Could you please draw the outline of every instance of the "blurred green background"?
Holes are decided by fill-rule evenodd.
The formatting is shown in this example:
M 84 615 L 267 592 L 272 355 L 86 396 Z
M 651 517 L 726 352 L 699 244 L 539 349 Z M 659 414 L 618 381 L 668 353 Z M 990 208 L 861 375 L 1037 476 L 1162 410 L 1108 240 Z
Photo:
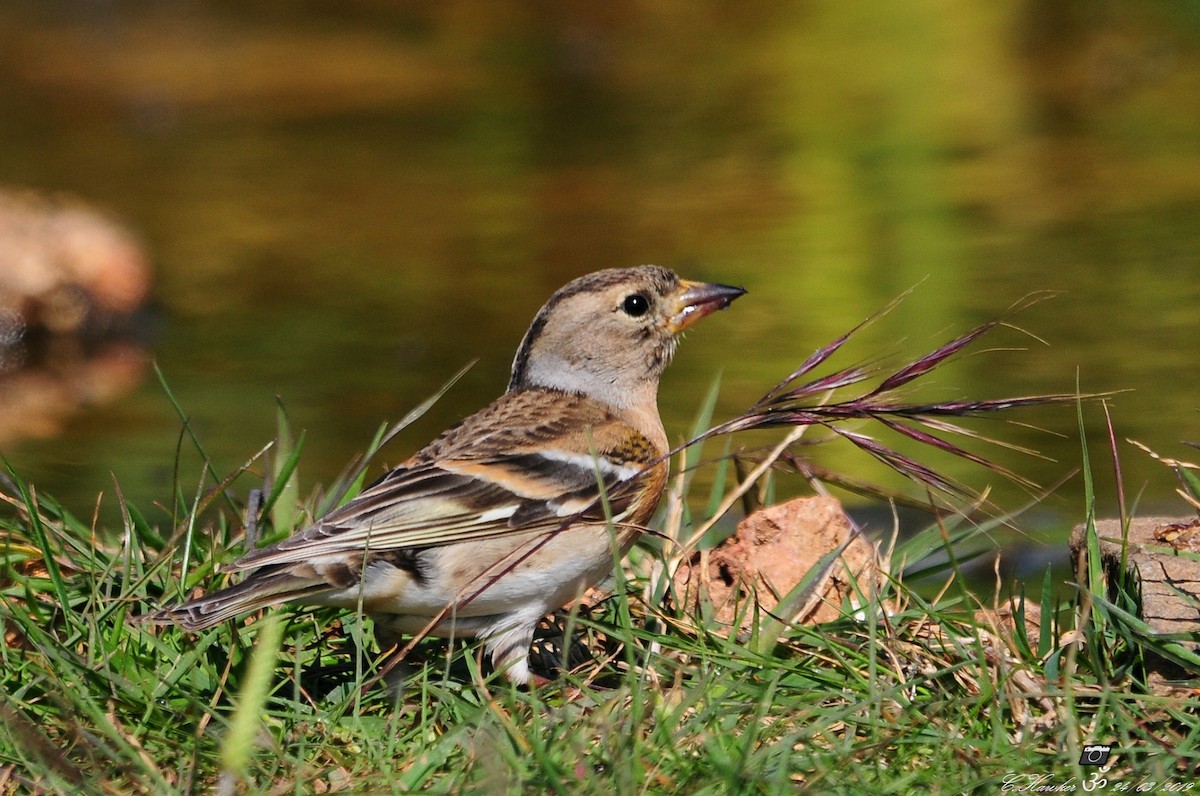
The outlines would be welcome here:
M 273 437 L 275 395 L 306 435 L 302 490 L 331 479 L 384 421 L 397 419 L 471 359 L 480 361 L 426 418 L 384 451 L 392 464 L 502 390 L 512 353 L 538 306 L 564 281 L 596 268 L 654 262 L 696 277 L 746 285 L 749 296 L 691 332 L 664 384 L 660 403 L 670 433 L 682 436 L 715 374 L 721 374 L 720 418 L 746 406 L 807 356 L 915 284 L 913 295 L 862 334 L 838 362 L 918 355 L 1040 290 L 1060 292 L 1014 319 L 1029 335 L 1004 328 L 983 346 L 1007 349 L 971 356 L 912 391 L 926 398 L 986 398 L 1060 391 L 1130 390 L 1111 399 L 1127 493 L 1146 510 L 1183 511 L 1170 471 L 1124 441 L 1135 438 L 1166 456 L 1198 458 L 1181 440 L 1200 440 L 1200 112 L 1200 3 L 1175 0 L 896 2 L 638 2 L 524 3 L 453 0 L 438 3 L 7 0 L 0 8 L 0 185 L 72 194 L 110 211 L 141 236 L 154 260 L 156 317 L 138 361 L 156 360 L 221 473 L 230 471 Z M 190 451 L 176 471 L 180 422 L 151 372 L 121 394 L 67 411 L 0 450 L 18 472 L 86 517 L 103 491 L 102 515 L 114 517 L 113 477 L 141 509 L 170 501 L 175 477 L 190 496 L 201 473 Z M 1048 486 L 1081 464 L 1075 409 L 1062 406 L 980 426 L 988 434 L 1042 451 L 1047 460 L 997 451 L 999 461 Z M 1084 511 L 1078 475 L 1036 509 L 1050 539 L 1060 539 Z M 1090 406 L 1085 415 L 1103 514 L 1116 509 L 1102 412 Z M 1029 497 L 984 470 L 921 456 L 1014 510 Z M 820 463 L 864 479 L 889 479 L 861 454 L 829 445 Z

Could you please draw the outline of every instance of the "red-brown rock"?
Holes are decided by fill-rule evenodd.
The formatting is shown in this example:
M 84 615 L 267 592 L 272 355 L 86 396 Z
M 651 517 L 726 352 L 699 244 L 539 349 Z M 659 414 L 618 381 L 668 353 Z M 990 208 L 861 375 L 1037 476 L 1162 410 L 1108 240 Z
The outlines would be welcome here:
M 736 533 L 713 550 L 696 552 L 679 566 L 673 578 L 676 596 L 688 610 L 706 603 L 713 605 L 715 621 L 731 626 L 740 613 L 740 630 L 747 630 L 754 620 L 752 605 L 756 598 L 761 612 L 774 613 L 778 605 L 828 553 L 844 547 L 840 555 L 812 583 L 789 616 L 781 618 L 794 623 L 817 624 L 837 618 L 847 598 L 856 603 L 861 595 L 873 598 L 883 569 L 877 547 L 853 529 L 838 500 L 830 497 L 801 498 L 755 512 L 739 523 Z

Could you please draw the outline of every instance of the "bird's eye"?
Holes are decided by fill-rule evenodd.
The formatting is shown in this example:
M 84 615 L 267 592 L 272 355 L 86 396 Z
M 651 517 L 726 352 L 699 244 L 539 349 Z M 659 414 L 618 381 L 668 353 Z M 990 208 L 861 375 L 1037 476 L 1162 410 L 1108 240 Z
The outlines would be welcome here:
M 645 314 L 650 308 L 650 303 L 648 298 L 644 294 L 636 293 L 628 296 L 623 301 L 622 308 L 625 313 L 632 317 L 639 317 Z

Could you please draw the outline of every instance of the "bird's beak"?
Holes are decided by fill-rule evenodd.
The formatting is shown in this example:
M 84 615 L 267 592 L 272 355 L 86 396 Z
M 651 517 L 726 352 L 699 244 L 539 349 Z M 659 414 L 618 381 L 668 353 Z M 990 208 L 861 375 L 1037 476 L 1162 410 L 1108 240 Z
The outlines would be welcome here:
M 744 288 L 720 284 L 695 282 L 682 280 L 675 294 L 668 321 L 668 328 L 672 334 L 676 334 L 709 314 L 726 308 L 734 300 L 747 292 Z

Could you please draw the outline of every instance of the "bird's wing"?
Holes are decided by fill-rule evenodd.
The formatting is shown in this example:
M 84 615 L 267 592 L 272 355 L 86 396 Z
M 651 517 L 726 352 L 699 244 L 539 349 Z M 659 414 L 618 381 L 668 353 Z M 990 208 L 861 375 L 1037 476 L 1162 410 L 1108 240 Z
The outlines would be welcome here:
M 634 482 L 644 464 L 616 464 L 605 458 L 556 451 L 552 448 L 479 459 L 442 459 L 436 464 L 422 464 L 394 469 L 351 501 L 302 532 L 272 546 L 251 552 L 233 565 L 240 569 L 310 560 L 318 557 L 370 550 L 379 551 L 444 545 L 489 538 L 519 531 L 555 528 L 580 513 L 602 521 L 606 515 L 620 522 L 636 502 L 640 491 Z

